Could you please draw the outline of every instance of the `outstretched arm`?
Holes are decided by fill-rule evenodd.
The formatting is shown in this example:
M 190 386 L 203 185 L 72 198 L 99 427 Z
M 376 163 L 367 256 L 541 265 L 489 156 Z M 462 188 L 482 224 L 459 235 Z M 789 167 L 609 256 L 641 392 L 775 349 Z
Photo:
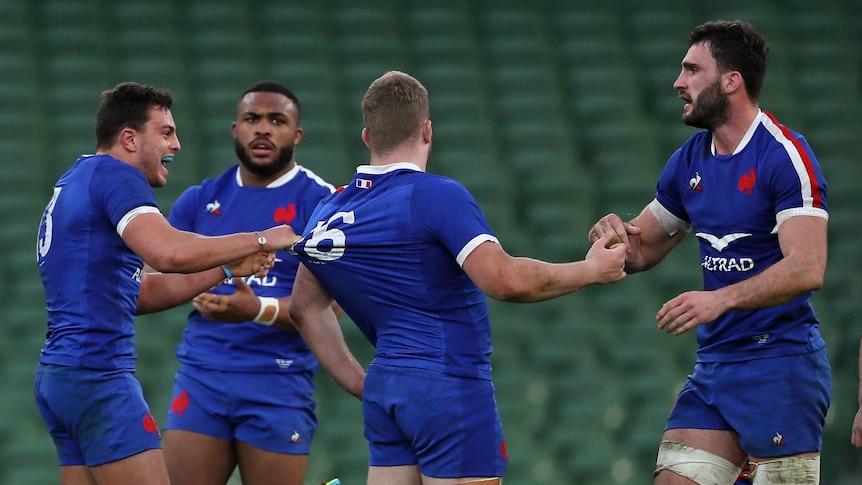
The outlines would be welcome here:
M 218 284 L 229 276 L 221 265 L 211 269 L 195 273 L 161 273 L 153 271 L 148 266 L 141 278 L 141 290 L 138 297 L 136 313 L 139 315 L 158 312 L 172 308 L 187 302 L 201 293 Z M 274 253 L 266 253 L 258 252 L 236 261 L 223 265 L 238 281 L 240 276 L 247 276 L 253 274 L 263 278 L 274 263 Z
M 593 284 L 608 284 L 624 278 L 626 274 L 623 268 L 625 257 L 625 246 L 620 244 L 610 248 L 606 248 L 614 235 L 606 234 L 594 243 L 584 260 L 567 263 L 550 263 L 534 259 L 510 256 L 500 245 L 494 242 L 484 242 L 472 251 L 464 262 L 463 269 L 483 292 L 497 300 L 517 302 L 536 302 L 550 299 L 574 292 Z
M 332 308 L 333 299 L 314 276 L 304 265 L 299 265 L 288 310 L 295 326 L 322 366 L 337 384 L 356 397 L 361 397 L 365 374 L 364 370 L 352 354 L 347 346 L 336 316 Z
M 258 243 L 258 233 L 240 233 L 221 236 L 206 236 L 176 229 L 159 213 L 147 213 L 136 217 L 127 225 L 122 235 L 125 243 L 151 267 L 163 273 L 193 273 L 217 267 L 261 251 L 272 252 L 289 247 L 301 238 L 293 233 L 289 225 L 276 226 L 260 232 L 268 240 L 263 247 Z

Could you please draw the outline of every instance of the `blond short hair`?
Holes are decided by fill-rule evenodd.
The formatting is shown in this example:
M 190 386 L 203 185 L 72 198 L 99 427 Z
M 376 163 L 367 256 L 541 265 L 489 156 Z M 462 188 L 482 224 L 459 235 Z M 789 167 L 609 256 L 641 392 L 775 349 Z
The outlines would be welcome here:
M 428 91 L 415 77 L 399 71 L 389 71 L 374 81 L 369 87 L 362 101 L 362 112 L 371 150 L 379 154 L 391 152 L 403 144 L 418 137 L 420 127 L 429 117 Z

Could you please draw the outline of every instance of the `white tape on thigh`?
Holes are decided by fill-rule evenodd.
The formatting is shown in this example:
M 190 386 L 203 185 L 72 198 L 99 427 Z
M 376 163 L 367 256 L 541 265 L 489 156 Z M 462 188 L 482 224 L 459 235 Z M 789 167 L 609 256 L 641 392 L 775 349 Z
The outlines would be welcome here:
M 820 481 L 820 456 L 809 458 L 797 456 L 789 456 L 771 460 L 752 463 L 753 470 L 751 475 L 753 479 L 753 485 L 818 485 Z
M 729 461 L 712 453 L 676 441 L 662 441 L 660 445 L 654 475 L 663 470 L 667 470 L 689 479 L 701 485 L 723 485 L 733 483 L 742 469 Z

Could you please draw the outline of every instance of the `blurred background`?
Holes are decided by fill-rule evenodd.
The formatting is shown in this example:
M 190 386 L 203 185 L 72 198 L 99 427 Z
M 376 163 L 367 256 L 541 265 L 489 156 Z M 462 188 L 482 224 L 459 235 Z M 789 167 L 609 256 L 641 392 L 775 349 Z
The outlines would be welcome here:
M 833 400 L 825 435 L 822 484 L 860 484 L 861 452 L 850 445 L 851 422 L 857 408 L 860 284 L 859 208 L 862 167 L 858 161 L 862 100 L 862 0 L 741 0 L 721 1 L 667 0 L 482 0 L 317 0 L 3 0 L 0 4 L 0 172 L 4 188 L 0 192 L 0 309 L 0 484 L 37 485 L 59 483 L 54 448 L 32 399 L 33 373 L 46 330 L 44 300 L 34 255 L 37 226 L 54 182 L 80 154 L 94 152 L 93 122 L 101 91 L 128 79 L 171 90 L 177 100 L 173 111 L 183 149 L 170 166 L 169 186 L 156 191 L 164 214 L 185 188 L 236 163 L 230 131 L 239 94 L 256 80 L 275 79 L 291 87 L 301 99 L 304 136 L 297 159 L 335 185 L 345 184 L 368 155 L 361 141 L 361 97 L 372 80 L 393 68 L 415 75 L 429 90 L 436 145 L 428 170 L 458 179 L 473 192 L 504 246 L 511 254 L 563 261 L 583 258 L 587 249 L 586 234 L 592 222 L 609 211 L 632 217 L 653 197 L 657 177 L 668 156 L 695 131 L 679 122 L 683 105 L 672 88 L 691 27 L 710 19 L 742 19 L 753 23 L 768 39 L 772 51 L 760 106 L 809 139 L 829 182 L 830 242 L 826 286 L 814 297 L 834 372 Z M 691 237 L 656 270 L 542 304 L 524 305 L 491 303 L 496 387 L 510 458 L 506 484 L 634 485 L 652 483 L 655 453 L 669 407 L 695 360 L 694 333 L 673 338 L 655 329 L 654 314 L 665 300 L 701 285 L 696 241 Z M 311 457 L 309 485 L 337 475 L 345 485 L 365 484 L 367 456 L 359 405 L 321 372 L 318 376 L 319 427 Z M 166 417 L 176 364 L 174 354 L 189 306 L 138 319 L 138 375 L 158 423 Z M 346 316 L 342 322 L 349 344 L 365 364 L 373 351 Z

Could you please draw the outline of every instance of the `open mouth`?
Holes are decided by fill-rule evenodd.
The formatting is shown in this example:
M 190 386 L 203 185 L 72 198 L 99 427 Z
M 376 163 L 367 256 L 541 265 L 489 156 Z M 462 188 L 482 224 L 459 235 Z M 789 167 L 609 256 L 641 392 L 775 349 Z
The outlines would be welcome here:
M 251 150 L 254 155 L 258 157 L 265 157 L 271 154 L 275 150 L 275 146 L 270 142 L 266 140 L 259 140 L 261 139 L 253 141 L 250 145 Z

